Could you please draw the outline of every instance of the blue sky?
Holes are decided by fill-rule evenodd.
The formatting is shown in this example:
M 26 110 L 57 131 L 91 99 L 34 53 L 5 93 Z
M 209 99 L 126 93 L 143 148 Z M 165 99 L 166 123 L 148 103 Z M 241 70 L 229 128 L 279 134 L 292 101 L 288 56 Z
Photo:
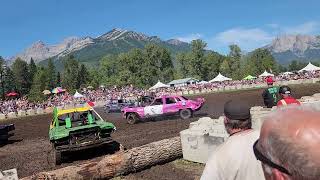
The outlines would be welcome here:
M 284 34 L 320 34 L 320 15 L 319 11 L 320 1 L 314 0 L 279 0 L 275 1 L 267 0 L 197 0 L 128 0 L 57 0 L 1 0 L 0 5 L 1 9 L 0 22 L 0 55 L 4 57 L 13 56 L 37 40 L 41 40 L 47 44 L 53 44 L 61 42 L 65 38 L 71 36 L 90 36 L 95 37 L 114 28 L 120 28 L 142 32 L 148 35 L 156 35 L 163 39 L 178 38 L 185 41 L 200 38 L 206 41 L 209 49 L 224 53 L 228 52 L 228 45 L 232 43 L 238 44 L 245 52 L 269 43 L 275 37 Z

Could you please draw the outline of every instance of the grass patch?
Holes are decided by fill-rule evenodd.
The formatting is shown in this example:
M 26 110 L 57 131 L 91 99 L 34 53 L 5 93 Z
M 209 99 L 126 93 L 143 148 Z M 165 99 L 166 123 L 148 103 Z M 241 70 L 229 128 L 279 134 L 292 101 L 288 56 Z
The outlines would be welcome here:
M 172 162 L 171 162 L 174 167 L 180 169 L 182 169 L 188 171 L 198 171 L 202 172 L 205 166 L 205 164 L 198 163 L 182 159 L 177 159 L 179 160 L 176 160 Z

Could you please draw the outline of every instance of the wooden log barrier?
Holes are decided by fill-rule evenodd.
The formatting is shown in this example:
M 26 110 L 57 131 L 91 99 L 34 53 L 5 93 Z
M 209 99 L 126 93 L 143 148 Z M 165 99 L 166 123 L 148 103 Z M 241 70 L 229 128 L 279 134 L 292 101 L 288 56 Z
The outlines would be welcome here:
M 90 160 L 82 164 L 70 166 L 46 172 L 41 172 L 28 177 L 23 178 L 23 180 L 28 180 L 41 179 L 45 180 L 80 179 L 108 179 L 116 176 L 123 175 L 142 170 L 155 165 L 172 161 L 178 158 L 182 157 L 182 149 L 181 145 L 180 136 L 155 142 L 138 147 L 111 155 L 100 158 L 96 158 L 95 160 Z

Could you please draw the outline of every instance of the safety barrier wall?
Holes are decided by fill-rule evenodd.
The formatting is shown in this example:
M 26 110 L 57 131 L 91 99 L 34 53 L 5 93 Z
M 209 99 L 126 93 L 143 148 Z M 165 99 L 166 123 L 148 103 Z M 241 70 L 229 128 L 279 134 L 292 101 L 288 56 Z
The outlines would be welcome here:
M 241 90 L 258 88 L 262 88 L 266 87 L 266 84 L 253 84 L 249 85 L 244 85 L 228 86 L 210 89 L 195 90 L 188 90 L 181 92 L 173 93 L 176 95 L 194 95 L 208 93 L 221 92 L 233 90 Z M 30 109 L 25 111 L 21 110 L 16 113 L 17 112 L 10 112 L 6 115 L 0 113 L 0 121 L 12 118 L 16 118 L 20 117 L 38 115 L 50 113 L 52 113 L 53 109 L 54 108 L 50 107 L 45 109 L 40 108 L 34 109 Z M 283 85 L 302 84 L 306 84 L 315 83 L 319 81 L 320 81 L 320 78 L 316 78 L 312 79 L 303 79 L 299 80 L 281 81 L 275 83 L 275 85 L 279 86 Z M 98 101 L 96 102 L 95 103 L 95 107 L 100 107 L 104 106 L 105 102 L 103 101 Z M 76 106 L 78 105 L 64 105 L 66 106 L 61 106 L 58 108 L 63 109 L 71 108 Z
M 255 89 L 261 88 L 265 88 L 267 87 L 266 83 L 263 83 L 259 84 L 240 85 L 230 86 L 218 87 L 210 89 L 192 90 L 186 90 L 182 92 L 178 92 L 181 94 L 181 93 L 184 95 L 192 95 L 210 93 L 217 92 L 221 92 L 235 90 Z M 280 81 L 273 83 L 277 86 L 285 85 L 302 84 L 308 84 L 315 83 L 319 81 L 320 81 L 320 78 L 315 78 L 313 79 L 304 79 L 285 81 Z M 178 93 L 174 93 L 177 94 L 178 96 Z
M 217 119 L 212 119 L 208 117 L 204 117 L 195 122 L 190 123 L 189 128 L 180 132 L 183 154 L 184 159 L 192 161 L 201 163 L 205 163 L 210 155 L 214 152 L 215 148 L 224 142 L 229 136 L 225 129 L 224 124 L 224 117 L 222 116 Z M 259 106 L 255 106 L 250 109 L 251 116 L 252 120 L 252 128 L 256 130 L 260 130 L 262 124 L 266 116 L 276 109 L 277 107 L 270 108 L 266 108 Z M 315 109 L 320 111 L 320 92 L 311 96 L 305 96 L 299 99 L 303 106 L 310 106 Z

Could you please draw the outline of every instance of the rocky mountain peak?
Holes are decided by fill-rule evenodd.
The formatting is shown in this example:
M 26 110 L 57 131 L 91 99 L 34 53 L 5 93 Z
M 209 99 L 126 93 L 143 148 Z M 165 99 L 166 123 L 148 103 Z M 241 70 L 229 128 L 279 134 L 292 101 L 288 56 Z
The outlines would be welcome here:
M 275 38 L 272 42 L 267 48 L 271 50 L 272 52 L 277 53 L 288 51 L 291 51 L 295 53 L 296 54 L 303 54 L 307 49 L 311 49 L 316 47 L 320 42 L 320 38 L 310 35 L 285 35 Z
M 35 42 L 31 45 L 31 48 L 41 48 L 46 46 L 46 45 L 43 41 L 39 40 Z

